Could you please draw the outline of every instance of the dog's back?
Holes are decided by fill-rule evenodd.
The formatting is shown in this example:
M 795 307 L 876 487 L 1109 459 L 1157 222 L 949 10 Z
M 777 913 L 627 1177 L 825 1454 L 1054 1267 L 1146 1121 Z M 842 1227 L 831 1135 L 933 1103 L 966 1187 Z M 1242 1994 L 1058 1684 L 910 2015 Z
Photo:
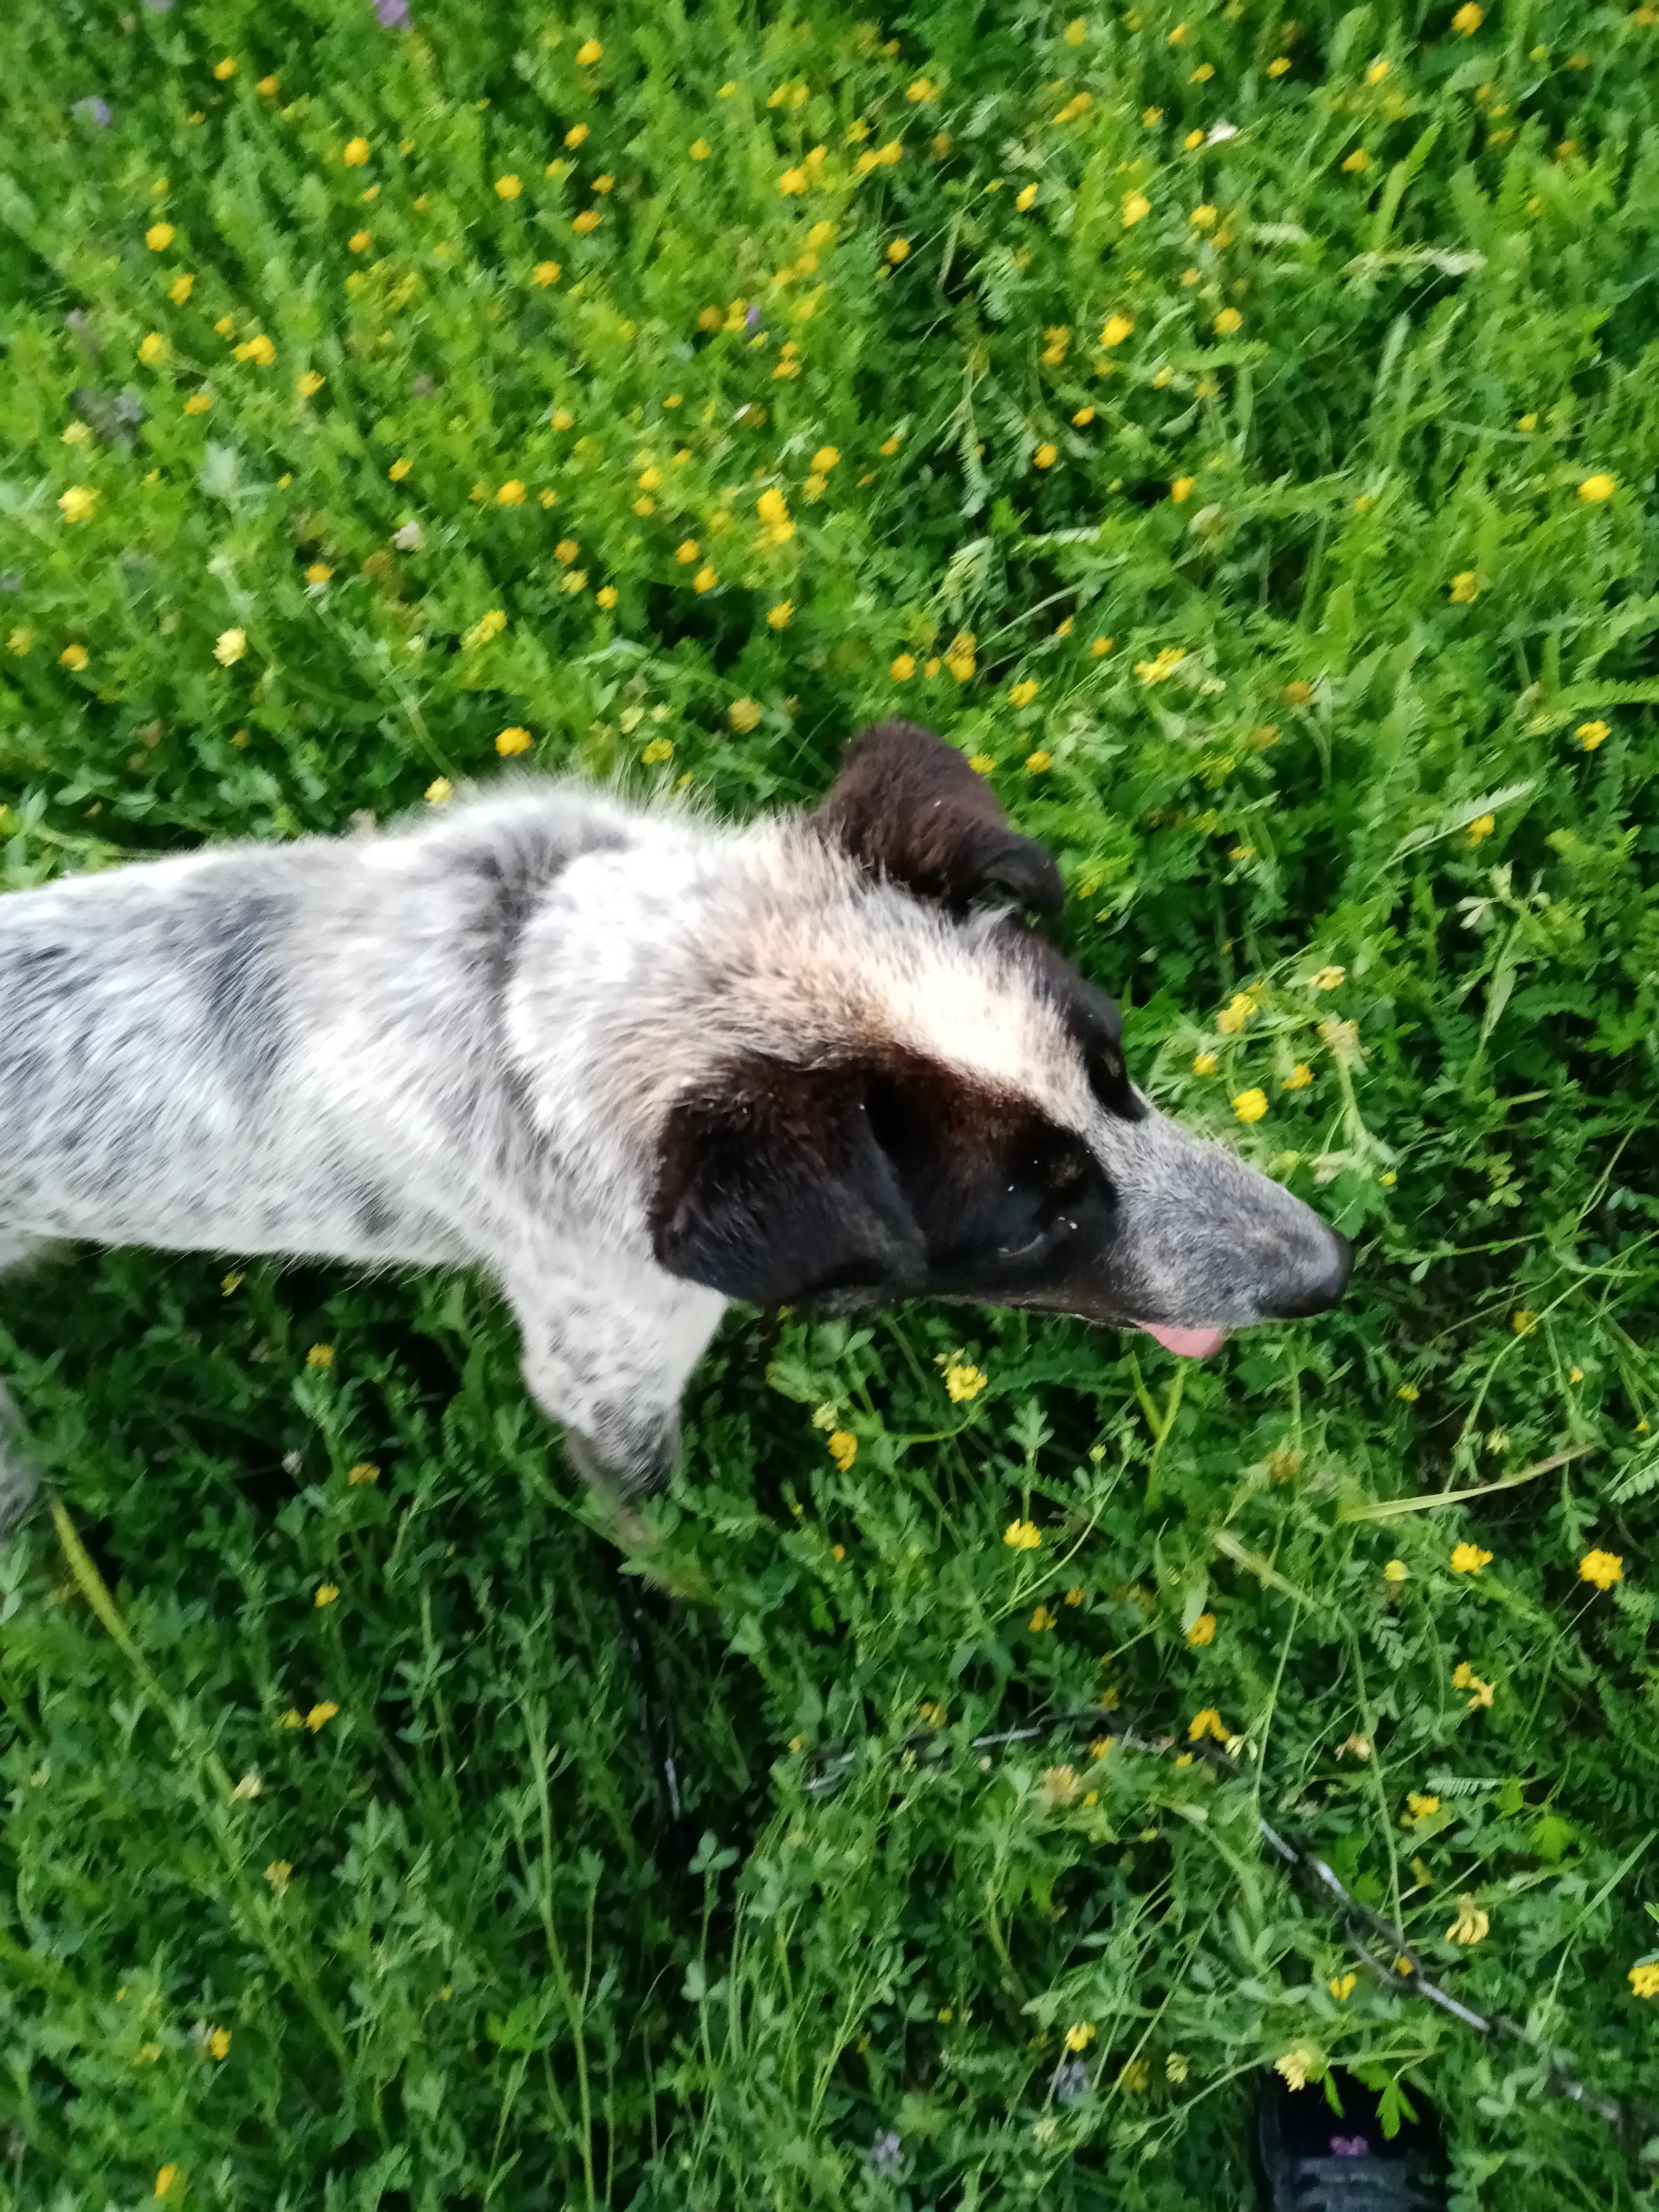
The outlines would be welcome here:
M 626 811 L 568 787 L 529 783 L 396 835 L 222 848 L 0 897 L 0 1258 L 55 1236 L 234 1252 L 267 1250 L 371 1261 L 388 1255 L 454 1261 L 474 1256 L 457 1224 L 477 1148 L 509 1149 L 518 1139 L 502 1104 L 501 1001 L 518 933 L 551 881 L 577 854 L 625 843 L 635 828 Z

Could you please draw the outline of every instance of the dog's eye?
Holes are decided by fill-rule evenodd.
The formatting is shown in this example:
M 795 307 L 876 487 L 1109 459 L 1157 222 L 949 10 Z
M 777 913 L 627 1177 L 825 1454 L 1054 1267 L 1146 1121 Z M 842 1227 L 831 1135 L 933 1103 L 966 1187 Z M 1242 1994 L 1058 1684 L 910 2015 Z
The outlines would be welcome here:
M 1088 1172 L 1085 1160 L 1079 1150 L 1067 1146 L 1052 1153 L 1044 1164 L 1043 1181 L 1048 1192 L 1061 1196 L 1075 1193 L 1083 1186 Z

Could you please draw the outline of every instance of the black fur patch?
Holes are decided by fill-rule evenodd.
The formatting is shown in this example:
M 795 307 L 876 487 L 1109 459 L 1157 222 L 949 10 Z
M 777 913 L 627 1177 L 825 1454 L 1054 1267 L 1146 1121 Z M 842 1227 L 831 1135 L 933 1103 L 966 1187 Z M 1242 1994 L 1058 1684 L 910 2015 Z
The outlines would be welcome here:
M 1064 886 L 1054 859 L 1040 844 L 1015 832 L 985 781 L 973 772 L 963 756 L 932 732 L 904 720 L 874 725 L 854 738 L 836 783 L 811 817 L 866 871 L 899 882 L 919 895 L 962 910 L 976 896 L 999 891 L 1039 912 L 1056 913 L 1064 902 Z
M 228 897 L 216 892 L 202 909 L 190 911 L 184 921 L 189 940 L 198 950 L 198 968 L 213 1048 L 239 1079 L 250 1085 L 269 1081 L 284 1050 L 284 1014 L 280 970 L 270 942 L 289 912 L 288 902 L 268 892 L 246 892 Z

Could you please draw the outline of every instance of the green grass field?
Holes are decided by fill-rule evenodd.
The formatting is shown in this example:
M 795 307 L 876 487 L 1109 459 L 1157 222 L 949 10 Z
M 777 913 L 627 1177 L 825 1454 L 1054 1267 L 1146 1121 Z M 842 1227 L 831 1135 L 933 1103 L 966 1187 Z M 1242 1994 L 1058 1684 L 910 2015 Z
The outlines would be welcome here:
M 20 0 L 0 25 L 0 884 L 220 839 L 293 837 L 434 803 L 506 755 L 750 811 L 816 796 L 854 729 L 897 711 L 940 729 L 1062 862 L 1067 951 L 1122 999 L 1139 1079 L 1317 1201 L 1360 1245 L 1345 1306 L 1182 1370 L 1147 1340 L 1012 1316 L 907 1308 L 855 1328 L 735 1314 L 693 1388 L 682 1471 L 647 1517 L 695 1859 L 663 1848 L 615 1544 L 521 1390 L 504 1316 L 477 1283 L 77 1251 L 0 1289 L 0 1354 L 70 1537 L 41 1513 L 0 1554 L 0 2202 L 38 2212 L 168 2203 L 264 2212 L 926 2207 L 1224 2212 L 1252 2201 L 1241 2148 L 1259 2068 L 1358 2064 L 1439 2103 L 1455 2140 L 1456 2212 L 1654 2206 L 1659 2148 L 1659 1176 L 1654 1133 L 1659 837 L 1659 22 L 1651 4 L 1386 7 L 917 5 L 889 19 L 647 0 L 568 15 L 509 0 Z M 1470 2004 L 1507 2014 L 1640 2114 L 1626 2138 L 1546 2088 L 1537 2049 L 1493 2045 L 1373 1976 L 1257 1842 L 1257 1811 L 1300 1829 Z M 1086 1727 L 981 1763 L 972 1735 L 1097 1703 L 1176 1750 L 1092 1750 Z M 1175 1755 L 1202 1714 L 1242 1745 L 1235 1778 Z M 1053 2093 L 1069 2040 L 1089 2091 Z

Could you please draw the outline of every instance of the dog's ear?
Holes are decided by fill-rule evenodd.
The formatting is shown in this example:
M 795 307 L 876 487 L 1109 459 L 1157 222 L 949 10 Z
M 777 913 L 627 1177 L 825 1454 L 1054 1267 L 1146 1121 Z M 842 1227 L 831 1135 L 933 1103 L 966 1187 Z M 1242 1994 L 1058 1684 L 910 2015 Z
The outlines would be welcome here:
M 927 1265 L 923 1238 L 889 1158 L 872 1131 L 867 1101 L 868 1073 L 853 1064 L 810 1069 L 750 1054 L 671 1109 L 662 1136 L 649 1223 L 656 1259 L 670 1273 L 750 1303 L 767 1305 L 850 1287 L 896 1290 L 920 1282 Z
M 935 734 L 908 721 L 890 720 L 869 727 L 854 740 L 836 781 L 810 818 L 869 873 L 888 876 L 920 895 L 962 908 L 980 893 L 1001 891 L 1027 908 L 1054 914 L 1064 904 L 1064 886 L 1054 860 L 1042 845 L 1014 831 L 989 788 L 961 754 Z

